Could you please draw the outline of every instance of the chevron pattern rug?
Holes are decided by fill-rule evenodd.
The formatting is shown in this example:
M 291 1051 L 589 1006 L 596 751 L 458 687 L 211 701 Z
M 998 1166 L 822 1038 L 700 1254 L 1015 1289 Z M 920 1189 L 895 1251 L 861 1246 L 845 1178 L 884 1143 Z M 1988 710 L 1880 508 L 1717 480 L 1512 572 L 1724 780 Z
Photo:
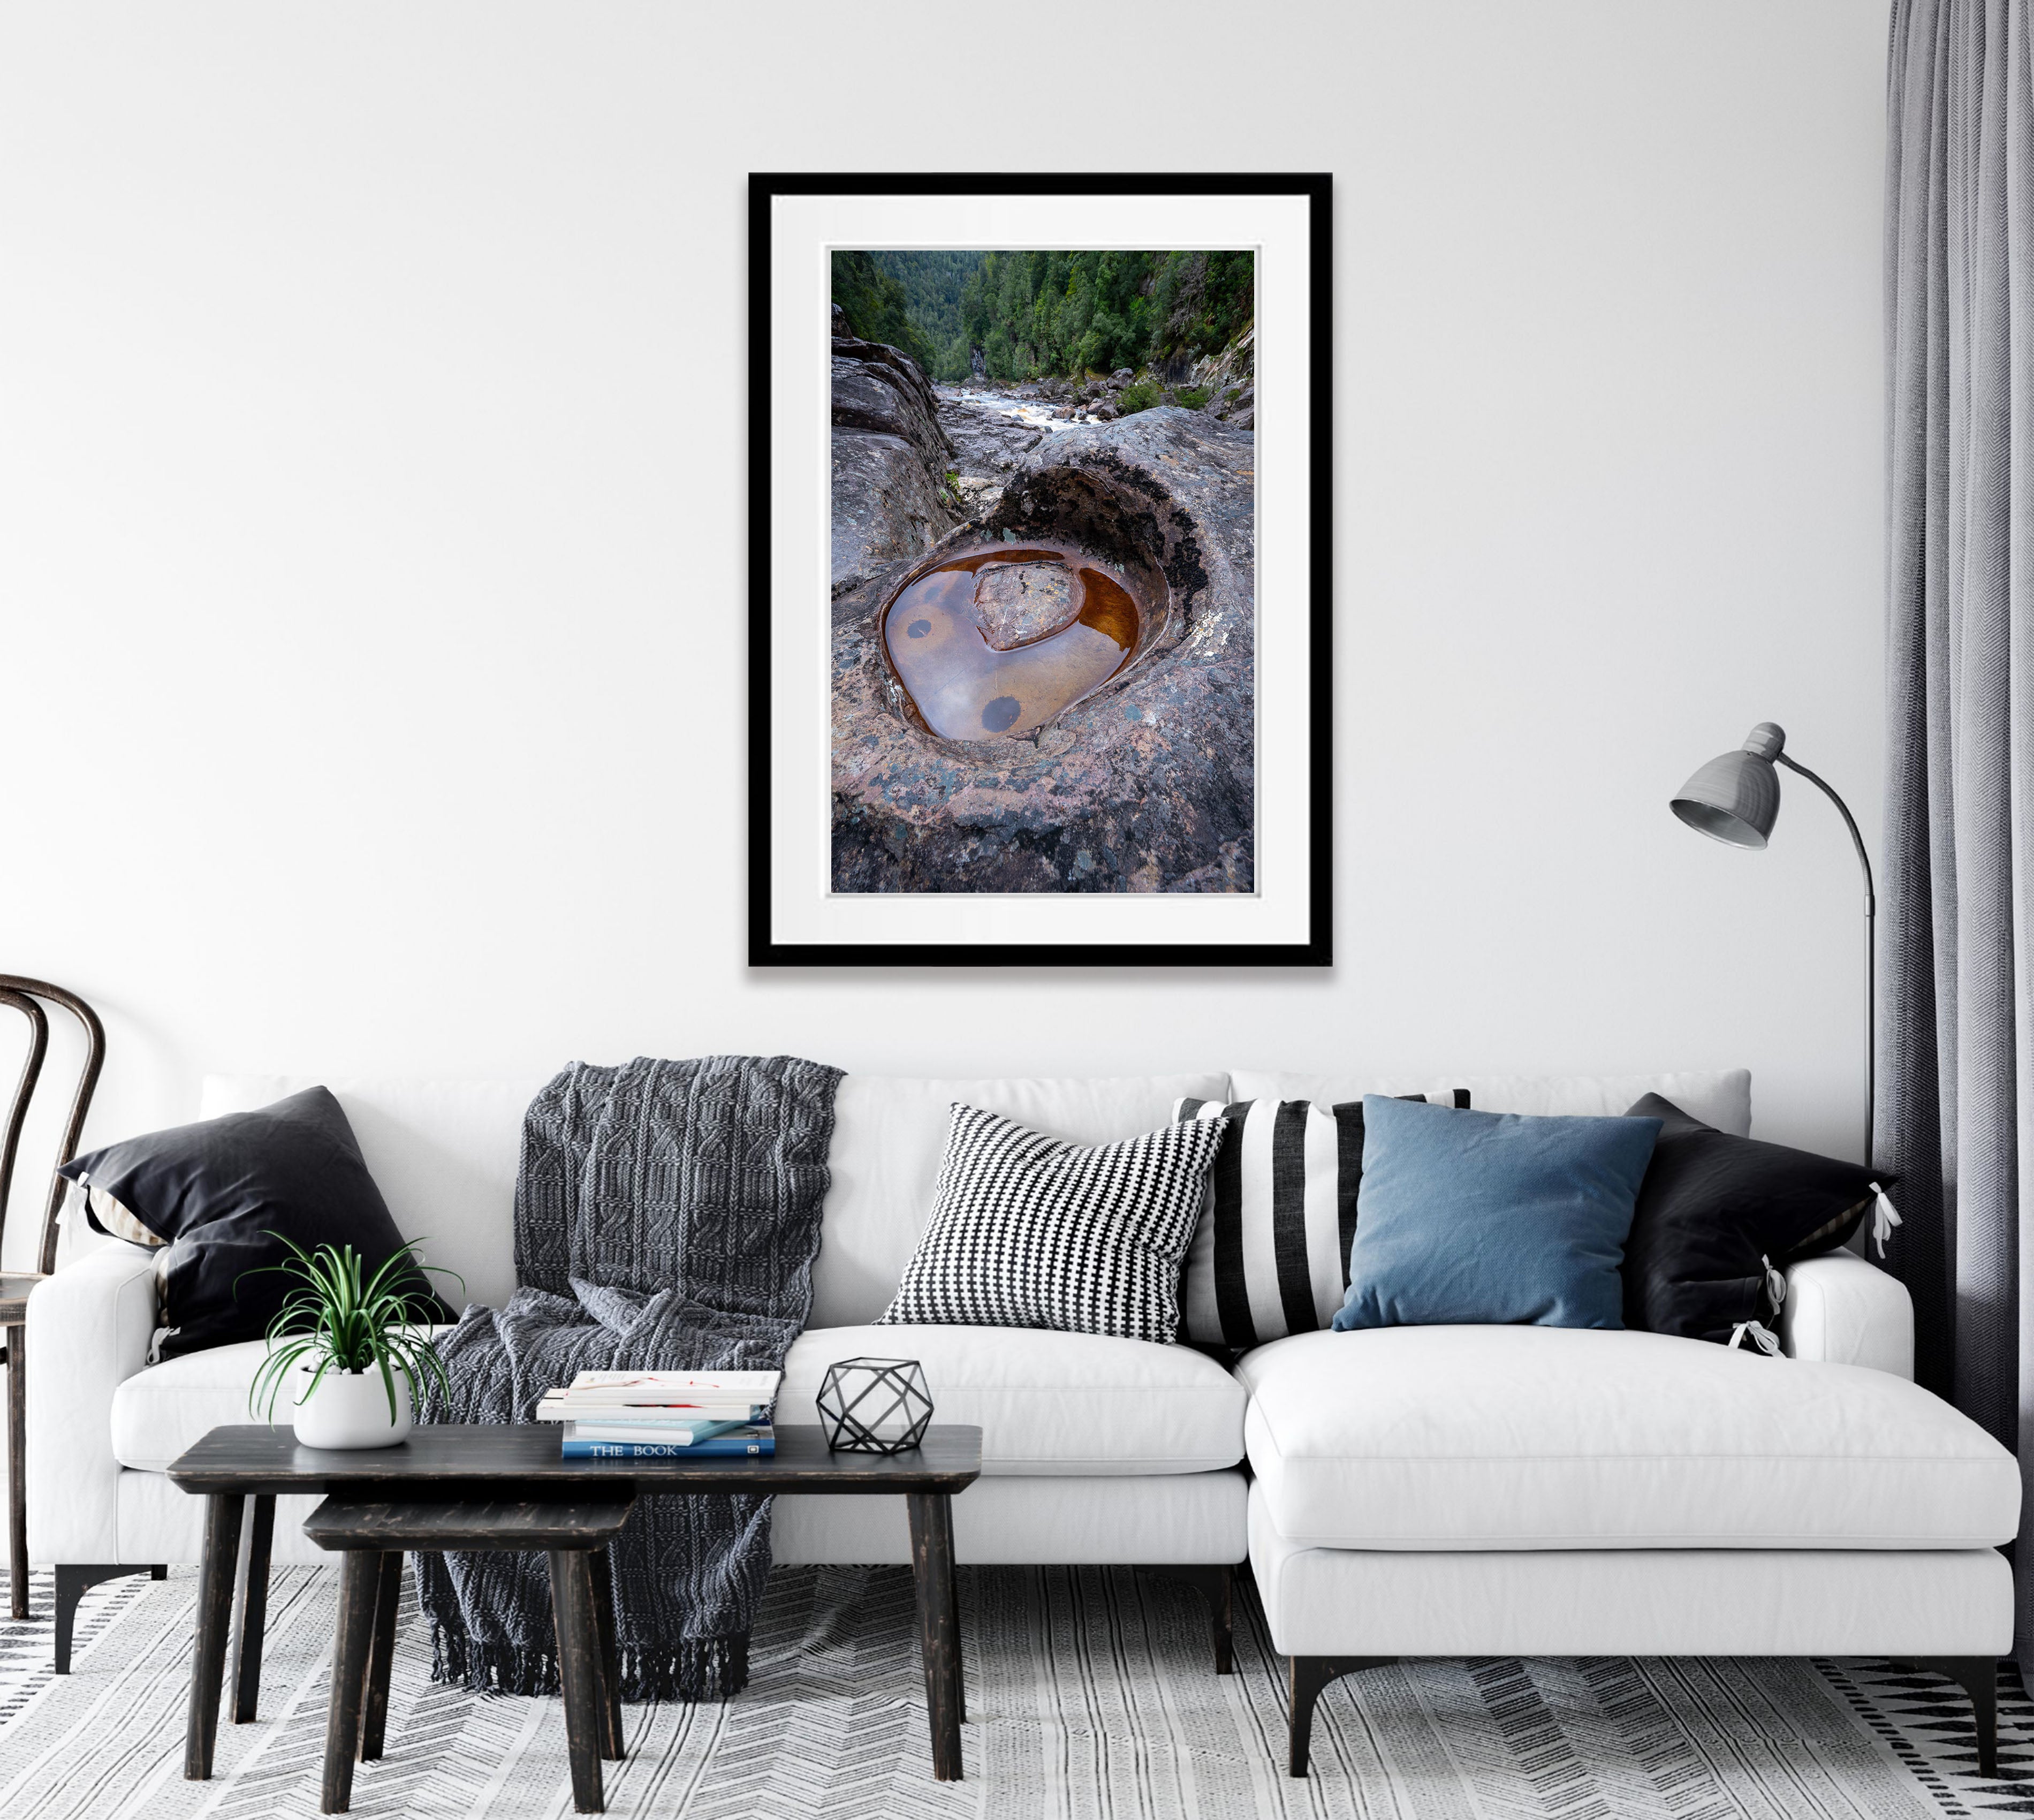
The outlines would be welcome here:
M 1284 1777 L 1282 1671 L 1253 1600 L 1241 1600 L 1235 1676 L 1210 1672 L 1205 1608 L 1191 1590 L 1120 1569 L 966 1569 L 960 1585 L 967 1679 L 965 1782 L 932 1781 L 909 1577 L 901 1570 L 803 1569 L 776 1572 L 753 1641 L 752 1687 L 727 1706 L 629 1708 L 627 1762 L 606 1766 L 610 1813 L 704 1820 L 1049 1817 L 1049 1820 L 1236 1820 L 1253 1815 L 1338 1820 L 1873 1820 L 2034 1811 L 2034 1708 L 2014 1689 L 2003 1702 L 2001 1777 L 1977 1779 L 1968 1706 L 1947 1683 L 1866 1662 L 1635 1660 L 1432 1662 L 1375 1672 L 1337 1683 L 1320 1704 L 1310 1781 Z M 201 1784 L 181 1778 L 196 1572 L 111 1582 L 87 1596 L 72 1676 L 51 1674 L 47 1619 L 0 1629 L 0 1814 L 8 1820 L 291 1820 L 316 1815 L 336 1574 L 322 1567 L 276 1572 L 259 1721 L 221 1728 L 216 1779 Z M 396 1661 L 385 1759 L 358 1769 L 352 1811 L 387 1820 L 561 1820 L 572 1811 L 559 1702 L 489 1697 L 433 1685 L 411 1594 Z M 38 1575 L 34 1607 L 47 1614 L 51 1590 Z

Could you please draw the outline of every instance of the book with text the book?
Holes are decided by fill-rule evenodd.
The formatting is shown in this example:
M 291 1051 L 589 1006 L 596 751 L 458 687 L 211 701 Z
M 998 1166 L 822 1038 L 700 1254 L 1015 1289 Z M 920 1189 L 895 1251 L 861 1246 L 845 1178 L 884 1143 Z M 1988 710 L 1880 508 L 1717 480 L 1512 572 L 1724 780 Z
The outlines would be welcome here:
M 561 1443 L 563 1458 L 636 1459 L 660 1458 L 679 1459 L 724 1457 L 768 1457 L 775 1454 L 775 1435 L 763 1432 L 723 1434 L 687 1446 L 640 1441 L 580 1439 L 569 1436 Z

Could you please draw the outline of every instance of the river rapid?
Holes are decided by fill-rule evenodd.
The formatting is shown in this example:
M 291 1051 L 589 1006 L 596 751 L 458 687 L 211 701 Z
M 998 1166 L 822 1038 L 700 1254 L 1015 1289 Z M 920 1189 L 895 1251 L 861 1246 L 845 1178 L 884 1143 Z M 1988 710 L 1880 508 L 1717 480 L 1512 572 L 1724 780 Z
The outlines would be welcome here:
M 1051 415 L 1056 407 L 1041 400 L 1026 400 L 1000 392 L 963 386 L 959 388 L 939 387 L 935 389 L 943 402 L 948 399 L 970 408 L 995 412 L 1010 418 L 1026 426 L 1056 433 L 1104 420 L 1085 411 L 1063 419 Z

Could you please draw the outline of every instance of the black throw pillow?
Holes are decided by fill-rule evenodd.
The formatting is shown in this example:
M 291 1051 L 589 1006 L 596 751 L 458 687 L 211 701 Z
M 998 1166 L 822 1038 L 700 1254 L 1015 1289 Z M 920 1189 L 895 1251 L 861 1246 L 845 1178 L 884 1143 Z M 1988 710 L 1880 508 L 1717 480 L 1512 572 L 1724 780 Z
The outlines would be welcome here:
M 310 1251 L 321 1244 L 353 1246 L 371 1275 L 403 1244 L 343 1110 L 331 1091 L 319 1086 L 253 1112 L 229 1115 L 118 1143 L 66 1164 L 60 1173 L 111 1199 L 156 1237 L 168 1243 L 161 1323 L 154 1357 L 162 1359 L 261 1337 L 294 1285 L 281 1274 L 242 1275 L 289 1258 L 278 1234 Z M 430 1294 L 419 1272 L 414 1285 L 420 1297 Z M 433 1297 L 439 1320 L 456 1318 Z
M 1778 1311 L 1767 1272 L 1845 1243 L 1874 1205 L 1876 1184 L 1889 1188 L 1897 1177 L 1859 1165 L 1719 1131 L 1658 1095 L 1648 1094 L 1630 1108 L 1628 1115 L 1658 1117 L 1664 1122 L 1639 1193 L 1623 1265 L 1627 1327 L 1729 1344 L 1741 1323 L 1769 1325 Z

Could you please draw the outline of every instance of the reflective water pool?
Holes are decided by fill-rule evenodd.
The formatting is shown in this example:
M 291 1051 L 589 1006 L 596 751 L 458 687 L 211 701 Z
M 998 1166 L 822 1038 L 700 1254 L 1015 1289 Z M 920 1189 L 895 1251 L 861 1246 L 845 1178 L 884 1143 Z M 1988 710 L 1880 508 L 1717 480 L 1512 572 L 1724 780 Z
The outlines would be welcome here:
M 1053 546 L 1004 545 L 956 555 L 910 582 L 891 602 L 883 622 L 885 649 L 913 707 L 933 733 L 955 740 L 980 740 L 1033 730 L 1108 681 L 1130 659 L 1139 640 L 1138 605 L 1120 580 L 1089 559 Z

